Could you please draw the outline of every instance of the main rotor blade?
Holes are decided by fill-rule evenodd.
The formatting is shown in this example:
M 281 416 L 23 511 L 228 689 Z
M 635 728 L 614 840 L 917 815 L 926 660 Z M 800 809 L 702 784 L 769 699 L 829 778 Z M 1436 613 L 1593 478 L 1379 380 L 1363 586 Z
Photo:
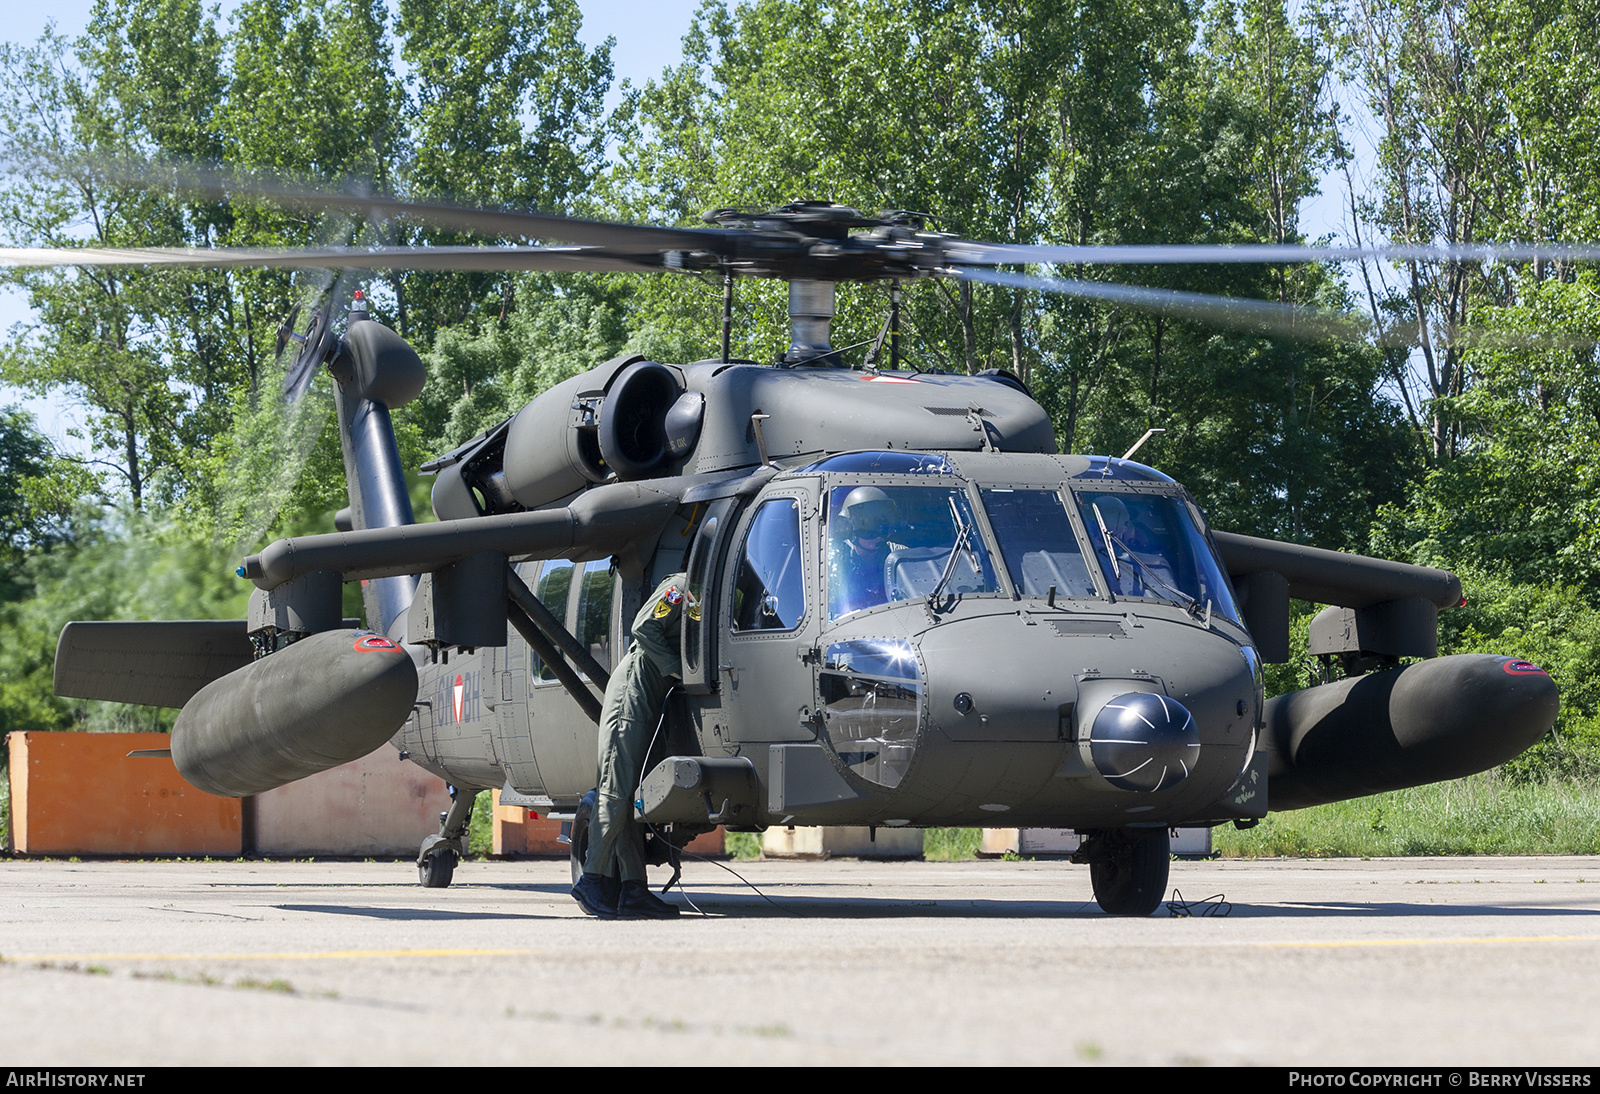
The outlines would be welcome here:
M 71 165 L 126 185 L 182 190 L 222 199 L 239 197 L 317 212 L 338 211 L 377 219 L 403 217 L 443 229 L 487 235 L 556 240 L 634 253 L 673 250 L 720 250 L 734 233 L 724 230 L 670 228 L 588 220 L 520 210 L 475 208 L 444 202 L 408 201 L 380 195 L 312 189 L 283 180 L 196 166 L 94 164 Z
M 1395 326 L 1376 332 L 1366 317 L 1264 301 L 1094 281 L 1067 280 L 993 270 L 959 269 L 951 273 L 957 279 L 1105 301 L 1147 312 L 1194 320 L 1215 327 L 1260 334 L 1274 334 L 1305 341 L 1363 341 L 1380 346 L 1413 347 L 1421 342 L 1413 326 Z M 1500 330 L 1479 326 L 1431 332 L 1434 344 L 1495 349 L 1588 349 L 1600 344 L 1592 337 L 1566 332 L 1532 332 Z
M 399 269 L 474 271 L 626 272 L 660 269 L 664 263 L 658 254 L 622 254 L 589 247 L 340 247 L 289 249 L 255 248 L 0 248 L 0 267 L 155 266 L 198 268 L 276 268 Z
M 1395 261 L 1474 262 L 1600 261 L 1600 243 L 1495 243 L 1452 245 L 1379 245 L 1356 247 L 1254 244 L 1230 245 L 1023 245 L 954 240 L 944 244 L 944 258 L 951 263 L 965 265 L 1044 264 L 1130 265 L 1343 262 L 1371 259 Z
M 1354 341 L 1367 337 L 1370 327 L 1362 318 L 1273 302 L 1096 281 L 1069 280 L 996 270 L 956 269 L 952 275 L 958 279 L 1121 304 L 1138 310 L 1205 322 L 1209 325 L 1250 332 L 1279 334 L 1303 340 L 1320 341 L 1325 340 Z

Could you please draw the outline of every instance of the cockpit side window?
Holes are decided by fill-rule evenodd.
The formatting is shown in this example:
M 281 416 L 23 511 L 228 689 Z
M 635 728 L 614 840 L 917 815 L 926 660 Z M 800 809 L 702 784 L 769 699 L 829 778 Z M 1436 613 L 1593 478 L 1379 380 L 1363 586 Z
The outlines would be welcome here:
M 797 628 L 804 618 L 806 608 L 799 506 L 793 498 L 776 498 L 763 503 L 750 524 L 733 593 L 733 630 L 738 631 L 788 631 Z

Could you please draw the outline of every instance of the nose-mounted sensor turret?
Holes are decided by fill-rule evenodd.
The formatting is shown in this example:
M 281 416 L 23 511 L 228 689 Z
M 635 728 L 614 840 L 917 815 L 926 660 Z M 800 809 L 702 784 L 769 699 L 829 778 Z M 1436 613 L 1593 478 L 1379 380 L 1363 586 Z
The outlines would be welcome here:
M 1174 699 L 1156 693 L 1134 692 L 1113 697 L 1095 716 L 1089 736 L 1089 753 L 1094 767 L 1110 784 L 1124 790 L 1150 792 L 1166 789 L 1185 779 L 1192 771 L 1200 750 L 1199 726 L 1188 709 Z

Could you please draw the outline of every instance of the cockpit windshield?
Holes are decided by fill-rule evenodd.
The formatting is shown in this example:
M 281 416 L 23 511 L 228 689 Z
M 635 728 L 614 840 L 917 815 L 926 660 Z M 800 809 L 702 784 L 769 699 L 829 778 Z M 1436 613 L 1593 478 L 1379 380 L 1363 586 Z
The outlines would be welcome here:
M 1060 493 L 1051 489 L 984 489 L 980 494 L 1012 581 L 1021 596 L 1047 596 L 1052 592 L 1067 598 L 1099 597 Z
M 1129 597 L 1148 597 L 1176 602 L 1196 612 L 1214 612 L 1237 623 L 1240 614 L 1207 542 L 1181 498 L 1170 495 L 1080 490 L 1076 492 L 1078 506 L 1103 574 L 1114 595 Z
M 998 592 L 998 586 L 991 561 L 964 491 L 952 488 L 861 484 L 836 486 L 829 493 L 829 602 L 831 619 L 894 601 L 930 596 Z

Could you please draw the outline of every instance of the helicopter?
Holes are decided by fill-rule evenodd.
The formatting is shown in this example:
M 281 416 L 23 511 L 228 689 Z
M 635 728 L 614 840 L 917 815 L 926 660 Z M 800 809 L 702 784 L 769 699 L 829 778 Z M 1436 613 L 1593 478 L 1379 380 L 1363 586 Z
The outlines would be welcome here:
M 1437 612 L 1463 604 L 1459 579 L 1436 569 L 1217 531 L 1181 483 L 1131 457 L 1059 453 L 1049 416 L 1019 378 L 1001 369 L 970 376 L 909 368 L 899 344 L 899 285 L 926 276 L 1015 284 L 1270 329 L 1328 332 L 1343 320 L 1280 305 L 1003 272 L 997 266 L 1073 262 L 1248 262 L 1400 256 L 1417 248 L 1021 246 L 958 239 L 905 212 L 871 215 L 824 201 L 707 213 L 705 228 L 659 227 L 257 185 L 253 194 L 302 208 L 411 218 L 449 229 L 561 242 L 528 246 L 0 252 L 4 263 L 687 272 L 724 279 L 721 356 L 680 365 L 624 354 L 545 390 L 511 417 L 425 464 L 436 523 L 416 524 L 389 416 L 419 394 L 427 376 L 418 353 L 355 300 L 341 324 L 331 302 L 279 334 L 296 352 L 285 391 L 302 397 L 318 368 L 330 371 L 350 500 L 331 533 L 282 539 L 243 559 L 237 574 L 255 585 L 245 621 L 70 622 L 59 636 L 56 694 L 180 708 L 169 752 L 184 778 L 207 793 L 246 797 L 389 747 L 448 782 L 453 802 L 417 853 L 422 885 L 450 884 L 477 791 L 569 822 L 576 882 L 594 802 L 600 701 L 633 619 L 662 578 L 685 575 L 681 663 L 635 797 L 652 864 L 678 866 L 678 848 L 717 826 L 754 833 L 774 824 L 1074 828 L 1098 904 L 1111 915 L 1151 915 L 1166 889 L 1172 827 L 1257 824 L 1270 810 L 1292 809 L 1463 776 L 1511 759 L 1552 729 L 1560 697 L 1546 672 L 1513 656 L 1437 655 Z M 787 282 L 790 345 L 771 363 L 729 357 L 733 286 L 742 277 Z M 837 282 L 889 281 L 891 313 L 865 361 L 849 365 L 829 341 Z M 1267 701 L 1262 666 L 1290 659 L 1290 598 L 1327 605 L 1310 623 L 1309 648 L 1326 669 L 1323 682 Z M 1427 257 L 1581 257 L 1569 246 L 1500 246 Z M 361 581 L 365 620 L 342 619 L 341 587 Z

